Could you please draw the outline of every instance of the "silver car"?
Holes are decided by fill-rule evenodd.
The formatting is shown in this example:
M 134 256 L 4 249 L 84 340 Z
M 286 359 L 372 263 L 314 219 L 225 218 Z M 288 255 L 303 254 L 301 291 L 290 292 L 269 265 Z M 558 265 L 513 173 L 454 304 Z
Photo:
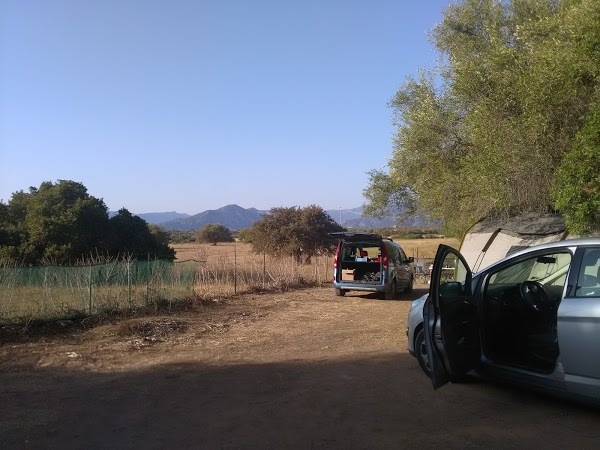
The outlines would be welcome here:
M 460 380 L 467 372 L 493 379 L 512 382 L 573 398 L 600 406 L 600 357 L 597 350 L 600 340 L 600 237 L 556 242 L 526 249 L 504 258 L 474 275 L 458 250 L 443 245 L 439 247 L 434 264 L 429 295 L 414 301 L 409 316 L 409 351 L 418 358 L 422 368 L 430 375 L 435 390 L 450 381 Z

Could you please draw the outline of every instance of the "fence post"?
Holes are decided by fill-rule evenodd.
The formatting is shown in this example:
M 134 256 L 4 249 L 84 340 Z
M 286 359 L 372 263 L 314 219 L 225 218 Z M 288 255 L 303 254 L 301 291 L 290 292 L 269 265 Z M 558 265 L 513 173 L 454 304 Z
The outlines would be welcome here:
M 266 254 L 267 253 L 263 252 L 263 265 L 262 284 L 262 288 L 265 289 L 265 285 L 266 269 Z
M 148 253 L 147 265 L 146 272 L 146 295 L 145 301 L 146 307 L 149 303 L 149 293 L 150 275 L 152 272 L 150 265 L 150 254 Z
M 89 312 L 90 316 L 92 313 L 92 305 L 93 307 L 92 298 L 92 294 L 93 274 L 93 265 L 90 264 L 89 281 Z
M 131 262 L 128 258 L 127 263 L 127 269 L 128 289 L 128 304 L 130 310 L 131 308 L 131 279 L 130 264 Z
M 236 246 L 234 242 L 234 295 L 238 294 L 237 293 L 237 257 Z

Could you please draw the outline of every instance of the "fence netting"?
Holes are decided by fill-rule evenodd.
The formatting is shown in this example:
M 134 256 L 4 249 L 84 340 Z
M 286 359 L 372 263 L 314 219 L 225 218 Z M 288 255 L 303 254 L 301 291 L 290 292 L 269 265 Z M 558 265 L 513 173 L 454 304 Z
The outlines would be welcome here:
M 49 265 L 28 267 L 0 266 L 0 320 L 24 318 L 54 318 L 71 316 L 76 313 L 92 314 L 105 310 L 117 310 L 155 304 L 160 301 L 173 301 L 214 294 L 229 295 L 259 289 L 284 288 L 302 284 L 320 284 L 331 279 L 331 259 L 327 257 L 316 257 L 311 264 L 300 264 L 291 258 L 276 258 L 263 255 L 254 255 L 240 263 L 233 254 L 226 254 L 216 258 L 202 261 L 128 260 L 111 261 L 106 263 L 75 266 L 55 266 Z

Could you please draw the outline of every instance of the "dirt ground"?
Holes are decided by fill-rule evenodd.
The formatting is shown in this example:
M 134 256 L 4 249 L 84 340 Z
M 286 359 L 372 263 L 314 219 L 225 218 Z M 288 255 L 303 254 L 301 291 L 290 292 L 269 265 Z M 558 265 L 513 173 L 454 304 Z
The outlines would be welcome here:
M 128 319 L 70 333 L 5 343 L 0 346 L 0 448 L 316 448 L 489 447 L 600 448 L 600 413 L 582 406 L 488 382 L 476 381 L 446 386 L 434 392 L 429 379 L 422 373 L 415 359 L 408 355 L 405 328 L 410 301 L 426 292 L 424 286 L 399 301 L 381 301 L 370 295 L 348 293 L 346 297 L 335 297 L 330 287 L 242 297 L 209 302 L 178 314 Z

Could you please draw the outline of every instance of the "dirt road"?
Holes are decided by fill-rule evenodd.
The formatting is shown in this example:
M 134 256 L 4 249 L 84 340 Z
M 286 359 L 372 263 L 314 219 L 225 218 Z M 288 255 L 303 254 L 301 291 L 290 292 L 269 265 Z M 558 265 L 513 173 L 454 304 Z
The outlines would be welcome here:
M 403 301 L 382 301 L 365 294 L 334 297 L 331 287 L 275 294 L 253 295 L 202 306 L 176 315 L 131 319 L 69 334 L 0 345 L 0 448 L 322 448 L 491 447 L 600 448 L 600 413 L 578 405 L 487 382 L 449 385 L 435 392 L 415 361 L 407 352 L 405 329 L 410 300 L 422 294 L 425 289 L 417 290 Z

